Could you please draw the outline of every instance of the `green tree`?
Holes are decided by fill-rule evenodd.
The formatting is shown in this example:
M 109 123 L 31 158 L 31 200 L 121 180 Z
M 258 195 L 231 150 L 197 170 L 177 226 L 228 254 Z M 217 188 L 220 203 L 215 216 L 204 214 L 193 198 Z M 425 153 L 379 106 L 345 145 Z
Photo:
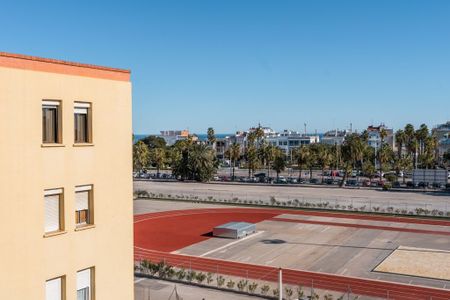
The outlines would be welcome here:
M 278 182 L 280 172 L 284 171 L 286 167 L 285 154 L 281 151 L 283 150 L 279 150 L 277 151 L 276 151 L 272 167 L 275 172 L 276 172 L 277 180 Z
M 299 169 L 299 182 L 301 179 L 302 173 L 302 169 L 309 164 L 310 158 L 311 160 L 311 155 L 310 148 L 306 146 L 300 146 L 302 147 L 295 148 L 294 151 L 293 155 Z
M 140 141 L 137 141 L 133 146 L 133 169 L 136 171 L 141 171 L 146 169 L 149 163 L 149 151 L 148 147 L 144 142 Z
M 402 151 L 404 146 L 406 142 L 406 136 L 405 131 L 404 131 L 400 129 L 396 131 L 395 136 L 395 142 L 397 149 L 397 159 L 400 159 L 402 156 Z
M 217 139 L 216 138 L 214 129 L 211 127 L 210 126 L 207 130 L 207 139 L 210 146 L 214 149 L 216 148 L 216 143 Z
M 346 180 L 351 170 L 357 168 L 357 166 L 362 166 L 364 163 L 364 155 L 367 151 L 366 149 L 367 143 L 364 135 L 358 135 L 357 132 L 349 135 L 345 138 L 344 142 L 341 148 L 341 152 L 342 158 L 344 162 L 344 175 L 343 179 L 341 183 L 341 188 Z
M 372 160 L 365 160 L 363 164 L 362 169 L 363 172 L 366 177 L 369 177 L 370 182 L 371 182 L 376 171 L 376 169 L 374 165 Z
M 166 162 L 166 151 L 162 148 L 154 148 L 150 150 L 150 162 L 155 166 L 157 170 L 157 174 L 159 175 L 161 167 L 162 168 L 163 168 Z
M 270 173 L 271 165 L 279 148 L 269 143 L 263 143 L 260 148 L 259 151 L 259 155 L 261 160 L 266 167 L 267 169 L 267 176 L 270 177 Z
M 225 153 L 225 157 L 227 157 L 230 161 L 231 166 L 232 164 L 232 179 L 234 182 L 235 176 L 235 170 L 236 162 L 240 159 L 241 153 L 241 149 L 240 144 L 234 143 L 233 143 L 227 150 Z
M 254 145 L 250 145 L 246 150 L 246 157 L 248 170 L 248 174 L 249 178 L 251 177 L 258 165 L 258 153 L 256 148 Z
M 381 147 L 377 153 L 380 166 L 380 173 L 381 175 L 383 171 L 387 171 L 392 163 L 394 158 L 394 154 L 392 149 L 387 143 L 383 143 Z
M 413 168 L 416 168 L 417 146 L 417 142 L 415 130 L 413 125 L 411 124 L 407 124 L 404 129 L 405 137 L 405 146 L 409 155 L 412 157 L 413 161 Z
M 147 145 L 149 149 L 158 148 L 166 148 L 166 142 L 164 139 L 164 138 L 158 136 L 150 135 L 141 140 Z
M 443 154 L 443 159 L 444 163 L 448 168 L 450 165 L 450 149 L 448 150 Z
M 317 149 L 317 162 L 318 164 L 321 168 L 322 173 L 321 177 L 321 181 L 323 184 L 324 179 L 324 175 L 325 169 L 329 167 L 332 161 L 332 155 L 330 151 L 330 148 L 326 145 L 320 144 Z
M 190 147 L 188 160 L 189 166 L 189 170 L 191 174 L 191 179 L 202 182 L 210 180 L 216 171 L 215 159 L 215 155 L 212 149 L 203 144 L 194 144 Z

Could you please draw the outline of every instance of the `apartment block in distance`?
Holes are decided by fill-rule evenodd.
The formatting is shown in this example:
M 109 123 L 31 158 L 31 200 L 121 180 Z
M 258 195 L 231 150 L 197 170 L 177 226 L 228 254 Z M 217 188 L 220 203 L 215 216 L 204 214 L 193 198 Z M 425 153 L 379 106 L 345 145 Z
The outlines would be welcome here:
M 0 146 L 0 298 L 11 300 L 116 300 L 133 299 L 133 254 L 132 169 L 131 85 L 130 71 L 0 52 L 0 128 L 2 135 Z

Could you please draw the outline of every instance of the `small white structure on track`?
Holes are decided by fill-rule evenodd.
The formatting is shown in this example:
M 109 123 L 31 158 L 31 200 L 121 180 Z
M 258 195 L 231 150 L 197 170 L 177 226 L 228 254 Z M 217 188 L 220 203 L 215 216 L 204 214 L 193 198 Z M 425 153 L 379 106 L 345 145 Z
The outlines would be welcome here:
M 219 237 L 237 239 L 247 236 L 256 232 L 256 228 L 255 224 L 246 222 L 230 222 L 225 224 L 214 227 L 213 232 L 213 236 L 215 237 Z

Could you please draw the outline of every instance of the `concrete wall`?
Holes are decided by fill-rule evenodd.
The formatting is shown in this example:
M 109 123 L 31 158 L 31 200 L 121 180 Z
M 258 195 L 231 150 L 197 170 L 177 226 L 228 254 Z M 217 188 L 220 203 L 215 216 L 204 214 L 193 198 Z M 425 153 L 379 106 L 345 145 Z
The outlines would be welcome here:
M 6 67 L 0 65 L 0 223 L 0 294 L 2 299 L 45 299 L 45 281 L 62 275 L 66 275 L 66 300 L 76 300 L 76 271 L 95 266 L 95 298 L 113 300 L 133 299 L 133 262 L 132 169 L 131 143 L 132 139 L 131 116 L 131 83 L 126 81 L 79 76 Z M 62 147 L 42 147 L 42 99 L 57 99 L 62 101 L 63 118 Z M 50 188 L 64 188 L 65 233 L 50 237 L 44 237 L 44 204 L 43 191 Z M 94 203 L 95 227 L 80 231 L 75 231 L 74 186 L 84 184 L 94 184 Z M 93 146 L 74 147 L 73 101 L 87 101 L 92 103 Z

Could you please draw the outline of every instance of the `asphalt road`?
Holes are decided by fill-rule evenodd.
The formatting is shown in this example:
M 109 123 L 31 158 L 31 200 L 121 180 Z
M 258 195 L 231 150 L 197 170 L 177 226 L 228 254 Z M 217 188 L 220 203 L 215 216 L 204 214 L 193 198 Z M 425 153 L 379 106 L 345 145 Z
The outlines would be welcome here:
M 445 213 L 450 211 L 450 195 L 445 193 L 427 192 L 387 191 L 368 189 L 359 189 L 319 187 L 292 186 L 254 185 L 213 184 L 201 183 L 173 182 L 140 181 L 134 181 L 134 190 L 144 190 L 150 193 L 173 197 L 190 196 L 196 196 L 205 199 L 211 196 L 218 201 L 221 200 L 238 199 L 242 202 L 253 203 L 270 203 L 272 198 L 281 203 L 293 202 L 297 200 L 301 202 L 316 203 L 321 203 L 328 202 L 332 207 L 337 205 L 358 208 L 365 207 L 368 211 L 375 207 L 382 209 L 392 208 L 407 211 L 413 211 L 418 208 L 430 210 L 438 210 Z

